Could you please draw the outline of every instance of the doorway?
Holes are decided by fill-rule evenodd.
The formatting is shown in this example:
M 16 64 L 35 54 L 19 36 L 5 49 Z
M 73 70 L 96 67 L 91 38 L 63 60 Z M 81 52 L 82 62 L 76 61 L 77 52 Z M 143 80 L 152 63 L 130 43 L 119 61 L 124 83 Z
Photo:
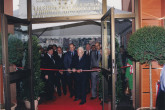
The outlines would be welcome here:
M 102 64 L 103 62 L 103 68 L 107 73 L 111 72 L 113 74 L 111 75 L 107 74 L 108 78 L 107 76 L 108 79 L 112 78 L 112 92 L 107 92 L 107 90 L 109 90 L 108 82 L 106 78 L 106 81 L 104 77 L 103 78 L 103 88 L 104 86 L 103 93 L 103 100 L 106 99 L 103 103 L 104 104 L 103 108 L 104 110 L 112 108 L 114 110 L 116 98 L 115 95 L 115 87 L 116 79 L 115 81 L 116 76 L 115 71 L 116 73 L 116 68 L 115 51 L 115 34 L 114 32 L 115 28 L 114 24 L 115 20 L 114 21 L 115 16 L 111 16 L 113 15 L 111 11 L 106 12 L 108 13 L 109 18 L 105 15 L 107 19 L 106 20 L 105 19 L 105 17 L 102 18 L 102 21 L 105 20 L 106 21 L 107 20 L 107 25 L 103 24 L 105 23 L 102 23 L 102 27 L 104 27 L 104 29 L 109 26 L 109 30 L 108 27 L 107 30 L 105 31 L 106 30 L 102 30 L 102 35 L 104 35 L 108 37 L 103 37 L 104 40 L 102 40 L 103 42 L 103 59 Z M 32 38 L 30 37 L 31 33 L 31 23 L 38 22 L 47 22 L 47 21 L 48 20 L 48 22 L 55 22 L 57 20 L 58 22 L 62 19 L 60 18 L 56 19 L 53 19 L 55 20 L 49 19 L 40 19 L 42 20 L 37 19 L 33 19 L 29 24 L 28 22 L 28 28 L 29 30 L 28 35 L 29 33 L 29 38 Z M 9 67 L 8 59 L 5 59 L 5 62 L 2 63 L 5 64 L 5 74 L 7 74 L 10 72 L 7 70 Z M 83 20 L 92 19 L 101 18 L 99 17 L 103 15 L 98 15 L 100 16 L 90 16 L 86 17 L 86 15 Z M 112 66 L 108 66 L 108 54 L 108 49 L 110 49 L 111 57 L 111 63 L 110 65 Z M 79 17 L 72 17 L 70 18 L 65 18 L 61 20 L 77 20 L 81 18 Z M 4 51 L 7 47 L 6 43 L 5 45 L 2 45 L 5 47 L 3 51 L 1 52 L 5 55 L 4 56 L 9 54 Z M 4 28 L 3 34 L 6 38 L 7 34 L 5 27 L 7 23 L 6 23 L 3 28 Z M 29 55 L 32 56 L 31 53 L 31 43 L 29 43 Z M 28 18 L 30 21 L 31 12 L 30 14 L 30 10 L 28 14 Z M 6 95 L 6 100 L 11 99 L 9 98 L 11 97 Z M 5 88 L 7 92 L 8 94 L 10 90 L 7 88 Z M 10 102 L 5 103 L 8 104 L 5 106 L 10 106 Z M 32 81 L 31 79 L 31 86 L 29 87 L 33 88 Z M 2 41 L 3 42 L 7 42 L 7 38 L 6 40 Z M 130 18 L 132 18 L 133 17 L 131 13 Z M 31 56 L 30 58 L 30 63 L 33 63 L 31 61 Z M 10 20 L 15 21 L 14 19 L 10 19 Z M 20 23 L 24 23 L 24 21 L 22 22 L 17 22 Z M 109 70 L 109 67 L 111 67 L 111 70 Z M 8 77 L 4 78 L 6 79 L 10 78 Z M 31 71 L 30 69 L 30 73 L 33 73 Z M 9 79 L 7 83 L 9 84 Z M 112 102 L 110 106 L 110 101 Z M 106 35 L 109 34 L 109 37 Z M 32 77 L 32 75 L 30 74 L 31 76 L 29 77 Z M 107 105 L 107 101 L 108 99 L 108 103 Z M 28 5 L 30 3 L 29 1 Z M 28 68 L 31 69 L 31 67 Z M 6 17 L 5 19 L 7 20 Z M 107 41 L 105 40 L 108 39 Z M 33 100 L 33 95 L 32 98 Z M 33 103 L 32 104 L 34 107 Z M 16 21 L 18 21 L 17 19 Z M 32 64 L 28 64 L 30 65 Z M 108 23 L 109 21 L 109 24 Z M 31 92 L 32 94 L 32 91 Z M 109 95 L 110 94 L 112 95 Z M 110 97 L 112 98 L 109 98 Z
M 128 81 L 127 74 L 126 76 L 127 61 L 128 57 L 126 52 L 127 46 L 127 44 L 129 40 L 130 35 L 134 32 L 135 32 L 135 18 L 133 13 L 127 12 L 129 13 L 124 13 L 113 8 L 111 8 L 102 18 L 102 54 L 103 52 L 102 61 L 102 66 L 104 74 L 105 74 L 103 78 L 103 99 L 104 103 L 103 106 L 103 110 L 109 110 L 114 109 L 112 110 L 120 109 L 118 110 L 127 109 L 131 110 L 136 107 L 135 106 L 135 71 L 134 72 L 129 80 L 131 82 L 131 86 L 129 91 L 129 94 L 125 95 L 125 91 L 127 87 L 126 81 Z M 125 106 L 125 105 L 129 105 L 130 106 Z M 134 65 L 136 64 L 131 64 Z M 135 70 L 135 66 L 134 69 Z

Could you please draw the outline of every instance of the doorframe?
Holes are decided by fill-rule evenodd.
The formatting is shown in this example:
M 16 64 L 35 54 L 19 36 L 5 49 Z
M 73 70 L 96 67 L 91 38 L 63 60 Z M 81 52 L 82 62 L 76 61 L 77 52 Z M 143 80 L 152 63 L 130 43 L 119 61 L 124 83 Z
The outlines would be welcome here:
M 111 24 L 111 29 L 110 27 L 111 31 L 111 52 L 112 66 L 112 108 L 111 106 L 112 110 L 116 110 L 116 70 L 115 72 L 116 68 L 115 65 L 116 67 L 115 52 L 115 17 L 114 10 L 116 9 L 112 8 L 111 9 L 111 14 L 110 18 Z
M 126 14 L 116 14 L 115 16 L 114 12 L 114 8 L 109 8 L 111 9 L 107 11 L 101 19 L 101 21 L 103 21 L 108 18 L 110 19 L 111 23 L 111 45 L 112 43 L 111 47 L 112 51 L 111 49 L 112 57 L 112 104 L 111 106 L 113 110 L 116 110 L 116 104 L 115 100 L 116 96 L 115 91 L 116 93 L 115 88 L 116 75 L 115 72 L 115 19 L 120 19 L 121 17 L 121 19 L 125 18 L 130 19 L 134 19 L 135 21 L 135 30 L 138 30 L 139 28 L 139 0 L 135 0 L 134 7 L 135 5 L 135 11 L 134 13 Z M 134 86 L 134 90 L 132 90 L 136 93 L 133 93 L 133 99 L 134 97 L 133 105 L 135 109 L 139 107 L 140 107 L 140 96 L 139 92 L 140 93 L 139 89 L 140 87 L 139 83 L 140 67 L 139 69 L 140 65 L 139 62 L 136 62 L 135 65 L 135 70 L 136 68 L 135 74 L 133 78 L 133 80 L 135 80 Z M 103 45 L 102 52 L 105 53 L 106 53 L 106 50 L 104 46 Z M 102 63 L 104 64 L 102 65 L 106 65 L 105 59 L 103 59 Z M 107 39 L 107 35 L 106 38 L 102 38 L 102 41 L 106 41 L 104 40 Z M 104 34 L 108 33 L 103 31 L 102 35 L 106 35 Z M 102 57 L 104 58 L 104 56 Z
M 3 72 L 3 83 L 4 94 L 5 106 L 6 110 L 10 110 L 11 108 L 11 104 L 10 81 L 9 63 L 8 58 L 8 25 L 13 25 L 15 24 L 24 25 L 28 26 L 29 32 L 28 31 L 29 35 L 28 48 L 29 64 L 28 69 L 30 69 L 30 74 L 29 72 L 30 78 L 30 85 L 29 89 L 30 87 L 31 101 L 31 106 L 32 104 L 31 110 L 34 110 L 34 98 L 33 81 L 33 76 L 32 72 L 33 74 L 32 63 L 33 65 L 32 58 L 32 43 L 31 30 L 30 32 L 31 28 L 31 24 L 28 23 L 31 23 L 26 20 L 24 20 L 7 15 L 3 13 L 1 13 L 1 27 L 2 33 L 1 31 L 2 43 L 2 56 Z
M 6 17 L 2 12 L 1 15 L 1 24 L 2 22 L 1 26 L 2 30 L 1 28 L 2 32 L 1 30 L 2 45 L 2 66 L 3 70 L 2 68 L 3 74 L 3 80 L 4 98 L 2 99 L 5 99 L 5 106 L 7 110 L 9 110 L 11 106 L 11 99 L 10 90 L 10 86 L 9 79 L 10 81 L 9 76 L 9 69 L 8 54 L 8 33 L 7 35 L 8 31 L 7 19 Z

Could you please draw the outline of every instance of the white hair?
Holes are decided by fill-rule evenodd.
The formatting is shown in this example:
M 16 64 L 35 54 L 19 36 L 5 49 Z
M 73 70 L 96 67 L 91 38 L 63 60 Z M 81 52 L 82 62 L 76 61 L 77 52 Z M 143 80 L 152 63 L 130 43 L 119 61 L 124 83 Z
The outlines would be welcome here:
M 84 54 L 84 48 L 83 47 L 79 47 L 78 50 L 81 50 Z

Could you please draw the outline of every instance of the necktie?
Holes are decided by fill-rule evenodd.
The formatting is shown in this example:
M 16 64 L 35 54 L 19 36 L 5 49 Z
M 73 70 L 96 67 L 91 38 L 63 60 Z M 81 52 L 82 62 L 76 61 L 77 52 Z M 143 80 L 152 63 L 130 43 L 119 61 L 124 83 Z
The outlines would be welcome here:
M 89 51 L 87 51 L 87 56 L 89 56 Z
M 51 55 L 51 60 L 52 58 L 54 65 L 55 63 L 55 62 L 52 56 Z
M 73 57 L 73 52 L 71 52 L 71 57 Z

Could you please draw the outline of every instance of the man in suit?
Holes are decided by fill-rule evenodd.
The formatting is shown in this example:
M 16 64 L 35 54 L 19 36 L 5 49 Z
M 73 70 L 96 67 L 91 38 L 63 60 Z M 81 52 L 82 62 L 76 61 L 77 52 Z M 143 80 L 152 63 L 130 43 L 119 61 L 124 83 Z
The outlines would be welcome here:
M 90 63 L 91 59 L 91 52 L 90 48 L 91 50 L 90 44 L 86 44 L 86 50 L 84 54 L 86 55 L 86 60 L 88 61 L 87 64 L 88 70 L 90 70 L 91 61 Z M 87 93 L 90 93 L 90 84 L 91 76 L 91 72 L 88 72 L 87 75 L 87 86 L 86 90 L 87 88 Z
M 57 49 L 57 45 L 55 44 L 51 47 L 53 47 L 53 56 L 56 57 L 58 56 Z
M 96 50 L 93 50 L 91 53 L 91 68 L 93 68 L 100 67 L 101 61 L 101 55 L 102 57 L 101 52 L 101 47 L 99 42 L 96 42 L 95 44 Z M 99 72 L 95 71 L 97 72 L 91 72 L 91 79 L 92 87 L 91 92 L 92 90 L 92 95 L 91 100 L 95 99 L 97 96 L 97 85 Z
M 77 57 L 77 52 L 75 51 L 75 47 L 73 43 L 72 43 L 70 44 L 69 45 L 69 51 L 65 54 L 64 59 L 64 68 L 68 70 L 68 72 L 66 72 L 67 80 L 68 88 L 69 86 L 70 97 L 73 97 L 75 93 L 74 94 L 75 90 L 74 92 L 74 86 L 76 85 L 72 85 L 76 83 L 73 83 L 75 79 L 74 74 L 75 73 L 71 73 L 71 67 L 72 59 L 75 57 Z
M 156 106 L 157 110 L 165 110 L 165 64 L 164 64 L 161 72 L 160 81 L 160 86 L 158 90 L 156 102 Z
M 91 48 L 92 51 L 96 50 L 96 49 L 95 45 L 92 45 Z
M 66 95 L 66 90 L 67 92 L 66 87 L 66 74 L 62 72 L 57 72 L 56 77 L 56 83 L 58 96 L 61 96 L 61 84 L 62 82 L 63 94 Z M 64 69 L 64 61 L 63 63 L 64 59 L 64 55 L 61 47 L 59 47 L 58 46 L 57 51 L 58 54 L 56 59 L 57 59 L 59 69 Z
M 87 73 L 82 71 L 83 70 L 84 70 L 88 69 L 87 64 L 88 60 L 87 62 L 86 55 L 84 55 L 84 51 L 83 47 L 79 47 L 77 51 L 78 52 L 78 56 L 76 57 L 74 57 L 74 59 L 72 61 L 71 67 L 73 72 L 75 72 L 75 74 L 76 82 L 75 80 L 76 85 L 76 89 L 75 100 L 73 101 L 76 101 L 80 99 L 81 99 L 80 105 L 84 104 L 85 102 L 86 104 L 86 87 Z
M 43 72 L 43 78 L 45 82 L 45 91 L 46 99 L 51 100 L 53 100 L 54 96 L 54 87 L 55 75 L 54 77 L 55 71 L 47 71 L 47 70 Z M 45 54 L 43 63 L 43 67 L 47 69 L 56 69 L 57 67 L 57 63 L 53 56 L 53 49 L 52 47 L 48 47 L 47 50 L 47 54 Z

